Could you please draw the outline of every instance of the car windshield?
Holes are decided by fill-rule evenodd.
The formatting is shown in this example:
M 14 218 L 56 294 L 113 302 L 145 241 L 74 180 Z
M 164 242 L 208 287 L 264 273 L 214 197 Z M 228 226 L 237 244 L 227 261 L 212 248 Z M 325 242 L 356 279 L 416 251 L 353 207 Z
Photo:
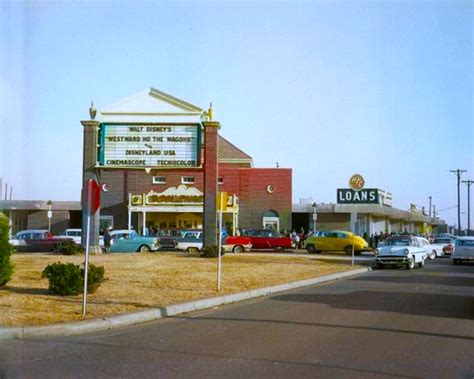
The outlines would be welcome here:
M 411 244 L 409 239 L 389 239 L 385 241 L 385 245 L 392 246 L 410 246 Z

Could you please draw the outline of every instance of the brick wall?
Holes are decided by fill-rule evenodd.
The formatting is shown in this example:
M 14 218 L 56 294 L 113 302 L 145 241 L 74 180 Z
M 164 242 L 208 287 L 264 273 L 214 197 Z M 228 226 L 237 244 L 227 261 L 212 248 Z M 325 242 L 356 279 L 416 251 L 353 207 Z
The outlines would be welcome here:
M 234 164 L 219 164 L 218 177 L 223 179 L 223 184 L 218 186 L 219 191 L 225 191 L 231 194 L 236 194 L 240 200 L 240 211 L 239 220 L 241 228 L 256 228 L 262 226 L 263 213 L 268 210 L 275 210 L 280 215 L 280 228 L 285 229 L 291 229 L 292 188 L 292 170 L 279 168 L 240 168 Z M 101 215 L 114 215 L 115 228 L 127 227 L 128 217 L 127 207 L 128 203 L 128 193 L 140 194 L 147 193 L 151 190 L 162 192 L 171 186 L 176 187 L 181 184 L 181 176 L 192 176 L 196 180 L 193 186 L 203 192 L 203 172 L 199 170 L 191 170 L 161 171 L 156 175 L 166 177 L 166 184 L 152 184 L 152 176 L 141 170 L 117 171 L 111 170 L 101 172 L 101 182 L 110 184 L 110 192 L 102 194 L 102 204 Z M 272 185 L 275 190 L 271 194 L 267 192 L 267 185 Z

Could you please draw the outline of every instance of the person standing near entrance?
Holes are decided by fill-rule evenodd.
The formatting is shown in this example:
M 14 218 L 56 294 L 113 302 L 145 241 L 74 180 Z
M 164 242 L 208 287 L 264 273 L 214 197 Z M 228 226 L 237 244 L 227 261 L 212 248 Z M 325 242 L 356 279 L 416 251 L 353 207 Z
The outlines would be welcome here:
M 106 232 L 104 235 L 104 243 L 105 253 L 110 253 L 111 241 L 111 235 L 112 227 L 108 227 L 110 228 L 107 228 Z

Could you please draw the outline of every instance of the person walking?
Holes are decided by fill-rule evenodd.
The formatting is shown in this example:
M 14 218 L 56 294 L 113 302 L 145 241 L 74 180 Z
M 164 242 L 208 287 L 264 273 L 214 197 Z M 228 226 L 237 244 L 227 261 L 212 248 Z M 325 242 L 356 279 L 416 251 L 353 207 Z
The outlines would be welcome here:
M 106 232 L 104 235 L 104 243 L 105 253 L 110 253 L 111 241 L 112 237 L 111 235 L 112 227 L 108 227 L 110 228 L 107 228 Z

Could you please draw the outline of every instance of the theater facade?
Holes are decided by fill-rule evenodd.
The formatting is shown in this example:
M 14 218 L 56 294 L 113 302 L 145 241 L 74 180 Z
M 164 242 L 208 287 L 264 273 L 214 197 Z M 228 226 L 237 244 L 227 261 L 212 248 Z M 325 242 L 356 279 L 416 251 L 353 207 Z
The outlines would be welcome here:
M 162 230 L 185 229 L 199 229 L 203 227 L 204 179 L 204 168 L 206 137 L 202 130 L 202 121 L 212 119 L 212 108 L 207 111 L 155 89 L 151 88 L 107 107 L 91 111 L 91 119 L 97 117 L 99 136 L 96 170 L 96 176 L 103 189 L 101 196 L 100 225 L 103 230 L 108 224 L 116 228 L 134 228 L 145 234 L 152 228 Z M 292 170 L 283 168 L 255 168 L 252 157 L 223 137 L 226 125 L 222 125 L 217 138 L 217 190 L 228 194 L 227 210 L 223 212 L 223 222 L 229 232 L 234 234 L 236 229 L 259 228 L 290 229 L 292 205 Z M 198 145 L 197 154 L 185 151 L 187 143 Z M 185 157 L 177 161 L 173 155 Z M 149 164 L 149 159 L 153 159 L 154 164 Z M 108 149 L 101 148 L 108 144 Z

